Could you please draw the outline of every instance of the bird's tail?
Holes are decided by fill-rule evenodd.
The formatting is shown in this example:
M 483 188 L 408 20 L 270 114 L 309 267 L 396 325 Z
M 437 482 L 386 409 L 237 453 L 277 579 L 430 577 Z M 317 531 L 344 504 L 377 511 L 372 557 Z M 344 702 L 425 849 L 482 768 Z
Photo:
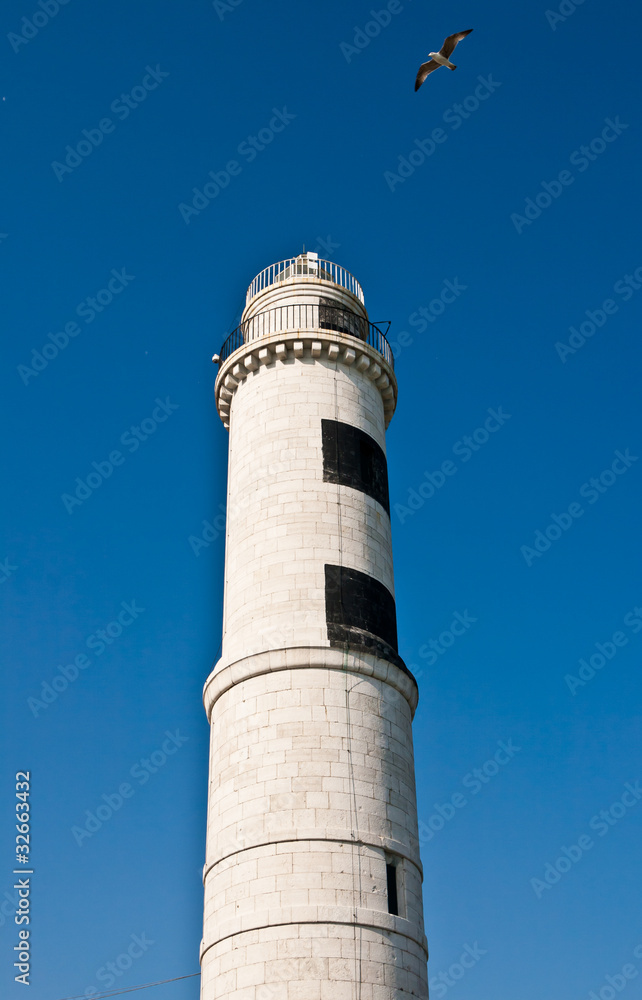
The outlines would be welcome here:
M 457 67 L 458 66 L 454 65 L 454 64 L 450 66 L 451 70 L 453 70 L 454 71 Z

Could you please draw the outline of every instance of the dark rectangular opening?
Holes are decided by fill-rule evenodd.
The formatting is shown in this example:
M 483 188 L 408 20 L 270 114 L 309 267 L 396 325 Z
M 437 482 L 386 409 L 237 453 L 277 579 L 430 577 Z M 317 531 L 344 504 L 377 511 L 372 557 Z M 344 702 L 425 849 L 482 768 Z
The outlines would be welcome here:
M 347 334 L 367 341 L 367 322 L 363 317 L 344 308 L 341 302 L 333 299 L 324 297 L 319 300 L 319 327 Z
M 386 866 L 388 905 L 388 912 L 393 915 L 399 915 L 397 885 L 397 878 L 396 865 L 387 862 Z

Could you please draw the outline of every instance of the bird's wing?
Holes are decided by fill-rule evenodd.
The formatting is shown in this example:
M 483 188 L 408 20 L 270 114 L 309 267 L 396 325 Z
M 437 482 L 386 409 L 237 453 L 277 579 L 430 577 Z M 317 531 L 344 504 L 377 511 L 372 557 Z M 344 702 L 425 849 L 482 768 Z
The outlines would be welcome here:
M 447 58 L 451 55 L 459 41 L 460 41 L 472 32 L 473 28 L 468 30 L 455 33 L 446 38 L 440 52 L 440 54 Z
M 431 59 L 421 65 L 417 74 L 415 85 L 415 92 L 417 91 L 429 74 L 439 67 L 439 64 L 432 59 Z

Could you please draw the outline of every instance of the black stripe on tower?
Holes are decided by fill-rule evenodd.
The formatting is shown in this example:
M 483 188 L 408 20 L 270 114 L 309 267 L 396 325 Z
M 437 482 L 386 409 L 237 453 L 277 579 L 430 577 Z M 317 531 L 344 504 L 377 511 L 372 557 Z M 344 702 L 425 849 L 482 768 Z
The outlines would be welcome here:
M 372 497 L 390 514 L 387 466 L 386 457 L 382 449 L 371 436 L 358 428 L 346 423 L 322 418 L 323 481 L 352 487 Z
M 398 653 L 397 641 L 396 608 L 394 598 L 386 587 L 370 575 L 357 570 L 325 563 L 325 597 L 328 638 L 332 648 L 347 648 L 367 652 L 389 660 L 410 674 Z

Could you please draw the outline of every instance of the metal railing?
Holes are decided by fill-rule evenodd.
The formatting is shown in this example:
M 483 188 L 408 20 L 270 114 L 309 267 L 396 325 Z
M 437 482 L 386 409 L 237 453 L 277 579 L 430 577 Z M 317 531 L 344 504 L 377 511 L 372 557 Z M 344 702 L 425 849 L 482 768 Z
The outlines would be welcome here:
M 265 288 L 277 282 L 296 277 L 300 275 L 312 276 L 326 280 L 346 289 L 356 296 L 364 304 L 364 297 L 362 289 L 359 283 L 353 275 L 342 267 L 332 262 L 320 259 L 314 255 L 305 253 L 295 258 L 291 258 L 271 265 L 262 271 L 254 278 L 247 291 L 246 304 L 257 294 Z
M 394 368 L 394 359 L 389 343 L 380 329 L 361 316 L 348 310 L 324 304 L 306 303 L 279 306 L 254 315 L 245 321 L 229 334 L 219 353 L 220 364 L 224 363 L 229 356 L 240 347 L 274 333 L 297 330 L 330 330 L 351 336 L 367 344 L 377 350 L 390 366 Z

